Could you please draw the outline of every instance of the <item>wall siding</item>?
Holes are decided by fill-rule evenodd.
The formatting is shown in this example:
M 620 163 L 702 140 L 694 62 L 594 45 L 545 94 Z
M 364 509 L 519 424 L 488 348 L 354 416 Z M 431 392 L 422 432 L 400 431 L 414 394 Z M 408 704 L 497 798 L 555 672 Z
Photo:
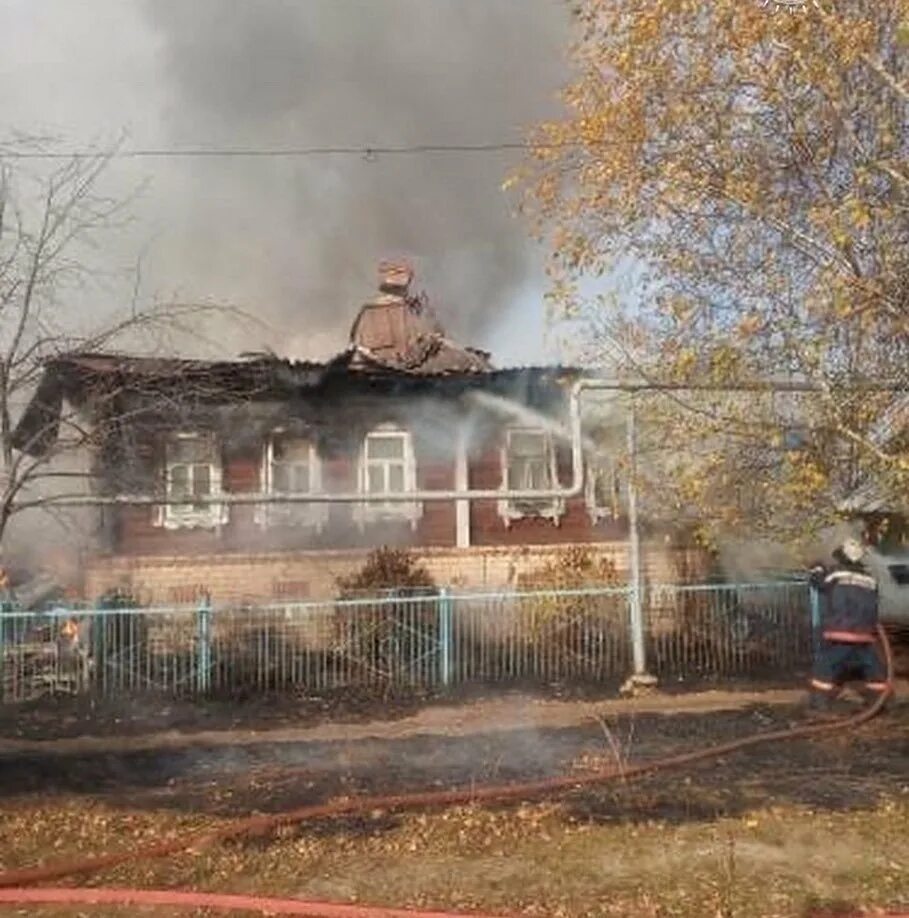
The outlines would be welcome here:
M 167 529 L 153 524 L 154 512 L 148 507 L 126 507 L 117 509 L 116 535 L 110 548 L 114 555 L 199 555 L 229 552 L 355 549 L 379 544 L 418 547 L 454 547 L 456 543 L 456 511 L 454 502 L 424 502 L 422 516 L 414 527 L 408 522 L 386 521 L 360 527 L 353 522 L 351 505 L 329 505 L 329 519 L 320 533 L 305 527 L 262 527 L 255 521 L 255 508 L 249 504 L 231 506 L 227 524 L 217 529 Z M 567 502 L 566 511 L 557 523 L 543 518 L 526 518 L 512 521 L 508 527 L 499 515 L 497 501 L 474 501 L 470 506 L 471 544 L 479 546 L 547 545 L 598 542 L 623 538 L 628 529 L 625 520 L 605 520 L 593 525 L 583 497 Z M 231 493 L 253 492 L 259 488 L 260 463 L 256 454 L 240 454 L 227 457 L 222 474 L 225 490 Z M 469 459 L 468 480 L 472 489 L 498 489 L 502 483 L 501 460 L 497 444 Z M 450 489 L 455 487 L 454 461 L 438 456 L 418 455 L 417 482 L 420 489 Z M 323 462 L 323 485 L 330 490 L 356 490 L 356 458 L 349 456 L 332 456 Z M 560 480 L 565 485 L 570 479 L 570 455 L 560 452 Z

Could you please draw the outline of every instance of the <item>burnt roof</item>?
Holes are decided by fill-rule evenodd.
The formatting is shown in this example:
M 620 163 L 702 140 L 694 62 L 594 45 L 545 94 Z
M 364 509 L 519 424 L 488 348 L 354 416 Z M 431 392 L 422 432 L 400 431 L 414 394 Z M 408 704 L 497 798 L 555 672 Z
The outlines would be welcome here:
M 170 382 L 176 384 L 209 382 L 213 389 L 220 381 L 234 383 L 225 387 L 230 390 L 256 378 L 285 383 L 297 388 L 315 388 L 325 383 L 330 377 L 365 378 L 371 380 L 411 380 L 417 384 L 445 379 L 481 382 L 512 380 L 528 376 L 563 376 L 575 378 L 582 372 L 576 367 L 558 365 L 533 365 L 479 370 L 473 363 L 462 366 L 444 366 L 421 365 L 418 371 L 386 362 L 365 349 L 352 347 L 328 361 L 296 361 L 269 355 L 252 355 L 245 358 L 212 361 L 184 358 L 166 358 L 118 353 L 69 353 L 52 358 L 45 363 L 45 373 L 73 381 L 104 383 L 114 381 L 127 385 L 138 385 Z
M 582 372 L 571 367 L 535 366 L 479 370 L 472 366 L 457 370 L 450 365 L 434 371 L 427 363 L 417 372 L 383 362 L 360 349 L 351 348 L 327 362 L 293 361 L 267 355 L 232 361 L 209 361 L 100 353 L 77 353 L 58 356 L 47 362 L 41 380 L 14 433 L 14 447 L 35 456 L 49 452 L 57 438 L 64 400 L 79 408 L 115 403 L 121 396 L 137 397 L 149 404 L 168 405 L 186 401 L 215 404 L 237 401 L 289 400 L 303 398 L 339 399 L 360 395 L 393 397 L 438 394 L 453 397 L 472 389 L 482 389 L 531 403 L 552 397 L 566 382 L 578 378 Z
M 209 361 L 184 358 L 77 352 L 60 355 L 47 361 L 41 381 L 14 434 L 15 447 L 33 453 L 47 451 L 56 439 L 64 400 L 80 408 L 105 395 L 124 393 L 142 398 L 163 394 L 212 403 L 237 399 L 285 399 L 305 396 L 329 398 L 350 394 L 412 395 L 443 387 L 449 394 L 480 387 L 525 399 L 556 390 L 566 377 L 578 378 L 580 371 L 564 367 L 529 367 L 494 369 L 487 352 L 459 345 L 448 337 L 424 296 L 411 293 L 412 268 L 396 261 L 380 264 L 378 295 L 362 306 L 351 328 L 349 347 L 325 362 L 287 360 L 272 354 L 251 354 L 232 361 Z

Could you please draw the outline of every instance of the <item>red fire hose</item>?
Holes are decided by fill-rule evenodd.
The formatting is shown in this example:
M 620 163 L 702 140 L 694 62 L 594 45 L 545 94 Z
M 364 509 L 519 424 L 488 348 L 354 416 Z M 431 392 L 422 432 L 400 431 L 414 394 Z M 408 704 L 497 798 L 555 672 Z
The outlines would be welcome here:
M 315 902 L 292 899 L 200 892 L 187 892 L 164 890 L 145 890 L 110 888 L 38 888 L 34 889 L 0 889 L 0 905 L 72 904 L 77 905 L 165 906 L 214 909 L 224 911 L 253 911 L 273 915 L 317 916 L 317 918 L 497 918 L 489 915 L 441 912 Z
M 219 829 L 174 839 L 135 850 L 105 854 L 72 862 L 8 871 L 0 874 L 0 902 L 26 901 L 15 896 L 53 894 L 53 890 L 31 891 L 12 889 L 78 875 L 88 875 L 126 863 L 161 858 L 192 848 L 198 848 L 246 835 L 262 835 L 281 827 L 303 822 L 378 811 L 397 811 L 433 808 L 482 802 L 503 802 L 551 795 L 616 780 L 623 781 L 708 760 L 767 743 L 817 736 L 825 733 L 856 728 L 876 717 L 892 693 L 894 666 L 892 648 L 885 630 L 878 625 L 878 634 L 886 663 L 888 688 L 867 708 L 848 718 L 773 731 L 723 743 L 707 748 L 641 763 L 607 768 L 582 776 L 563 776 L 511 784 L 358 798 L 306 806 L 281 813 L 260 815 L 237 820 Z M 340 912 L 324 911 L 338 906 L 326 906 L 319 911 L 283 913 L 354 917 L 408 915 L 412 918 L 428 918 L 429 913 L 373 910 Z M 79 896 L 90 891 L 66 890 Z

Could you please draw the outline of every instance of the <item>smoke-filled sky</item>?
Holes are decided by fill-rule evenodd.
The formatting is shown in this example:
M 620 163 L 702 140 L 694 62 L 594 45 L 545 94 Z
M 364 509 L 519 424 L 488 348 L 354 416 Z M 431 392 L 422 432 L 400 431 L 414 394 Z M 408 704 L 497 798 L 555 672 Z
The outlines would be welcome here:
M 127 129 L 126 147 L 288 147 L 482 143 L 518 140 L 527 125 L 558 112 L 557 90 L 565 80 L 570 17 L 563 0 L 82 0 L 0 0 L 0 137 L 14 130 L 58 136 L 70 147 L 108 140 Z M 382 256 L 409 255 L 417 262 L 418 278 L 454 337 L 492 349 L 500 364 L 543 359 L 542 252 L 531 243 L 500 186 L 517 154 L 495 153 L 382 157 L 121 160 L 112 165 L 107 181 L 119 191 L 150 182 L 133 208 L 134 224 L 110 242 L 109 258 L 127 264 L 141 252 L 143 296 L 217 299 L 250 309 L 273 327 L 255 334 L 215 336 L 225 352 L 265 345 L 290 356 L 320 357 L 343 346 L 356 308 L 375 288 L 375 264 Z

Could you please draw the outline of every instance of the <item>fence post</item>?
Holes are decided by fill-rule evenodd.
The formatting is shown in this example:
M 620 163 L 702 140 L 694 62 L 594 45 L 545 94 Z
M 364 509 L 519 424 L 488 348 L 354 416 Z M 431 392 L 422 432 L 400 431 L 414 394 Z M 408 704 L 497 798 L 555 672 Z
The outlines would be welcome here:
M 443 686 L 447 687 L 451 685 L 452 655 L 452 602 L 447 588 L 442 587 L 439 591 L 438 604 L 439 648 L 440 679 Z
M 809 591 L 810 607 L 812 642 L 812 648 L 815 659 L 820 651 L 821 635 L 820 604 L 820 597 L 818 589 L 813 584 L 809 584 Z
M 7 624 L 6 613 L 11 611 L 12 606 L 8 601 L 4 600 L 0 602 L 0 704 L 5 702 L 6 675 L 5 670 L 5 636 L 7 628 Z
M 94 693 L 103 695 L 109 680 L 107 650 L 109 639 L 109 619 L 102 611 L 109 607 L 108 601 L 102 596 L 95 601 L 92 607 L 92 621 L 90 637 L 92 658 L 94 662 L 93 684 L 92 689 Z
M 197 613 L 197 691 L 201 694 L 207 693 L 211 684 L 211 609 L 210 596 L 206 593 L 202 598 Z

